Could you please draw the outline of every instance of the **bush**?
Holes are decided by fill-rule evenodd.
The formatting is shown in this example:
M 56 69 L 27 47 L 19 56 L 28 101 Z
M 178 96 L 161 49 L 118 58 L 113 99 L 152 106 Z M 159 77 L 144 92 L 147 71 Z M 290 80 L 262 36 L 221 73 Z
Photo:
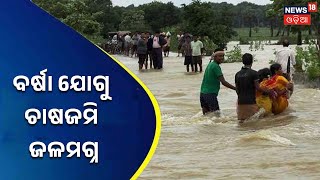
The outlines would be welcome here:
M 320 67 L 318 63 L 318 66 L 312 66 L 308 67 L 307 72 L 308 77 L 310 80 L 314 80 L 320 78 Z
M 304 44 L 309 44 L 310 42 L 310 38 L 308 34 L 305 38 Z
M 244 37 L 240 37 L 239 40 L 239 44 L 242 45 L 248 45 L 249 43 L 249 39 Z
M 175 52 L 179 51 L 178 50 L 178 40 L 177 36 L 179 32 L 179 26 L 172 26 L 174 27 L 169 27 L 161 28 L 161 32 L 166 32 L 164 33 L 170 32 L 171 36 L 170 37 L 170 51 Z
M 82 34 L 82 36 L 89 40 L 91 42 L 98 45 L 100 44 L 101 45 L 105 43 L 106 42 L 106 38 L 105 40 L 102 36 L 98 35 L 90 35 Z
M 296 55 L 295 57 L 296 61 L 295 70 L 298 72 L 302 72 L 304 71 L 303 66 L 304 61 L 306 54 L 306 53 L 303 49 L 302 47 L 297 46 L 296 49 Z
M 234 46 L 234 49 L 226 53 L 226 57 L 227 57 L 225 61 L 225 63 L 241 62 L 242 62 L 242 54 L 240 46 L 236 45 L 238 46 Z
M 277 45 L 282 45 L 284 40 L 286 39 L 290 41 L 288 42 L 291 44 L 297 44 L 297 38 L 295 37 L 290 37 L 282 36 L 278 41 L 276 44 Z
M 296 47 L 296 68 L 295 66 L 296 71 L 305 71 L 307 74 L 309 79 L 312 80 L 319 78 L 320 78 L 320 63 L 318 55 L 318 51 L 314 44 L 310 44 L 309 46 L 304 49 L 301 47 Z
M 207 56 L 211 56 L 216 48 L 218 47 L 217 45 L 213 43 L 214 42 L 207 37 L 202 37 L 204 38 L 200 40 L 203 42 L 204 49 L 205 47 L 205 52 Z

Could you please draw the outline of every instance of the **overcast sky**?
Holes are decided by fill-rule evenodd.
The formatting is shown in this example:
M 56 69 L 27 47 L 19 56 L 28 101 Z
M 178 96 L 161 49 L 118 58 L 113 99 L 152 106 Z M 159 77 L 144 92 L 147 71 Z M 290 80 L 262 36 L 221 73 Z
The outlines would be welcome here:
M 155 0 L 111 0 L 114 6 L 122 6 L 126 7 L 132 4 L 133 4 L 136 6 L 143 4 L 149 3 Z M 175 6 L 180 7 L 181 4 L 185 4 L 187 5 L 191 3 L 193 1 L 191 0 L 157 0 L 165 3 L 170 2 L 170 1 L 174 3 Z M 218 2 L 218 3 L 222 2 L 226 2 L 231 3 L 236 5 L 237 4 L 244 1 L 245 0 L 208 0 L 211 2 Z M 256 4 L 261 5 L 270 4 L 273 3 L 269 0 L 258 0 L 260 1 L 254 0 L 247 0 L 247 2 L 255 3 Z M 201 2 L 204 2 L 204 0 L 201 0 Z

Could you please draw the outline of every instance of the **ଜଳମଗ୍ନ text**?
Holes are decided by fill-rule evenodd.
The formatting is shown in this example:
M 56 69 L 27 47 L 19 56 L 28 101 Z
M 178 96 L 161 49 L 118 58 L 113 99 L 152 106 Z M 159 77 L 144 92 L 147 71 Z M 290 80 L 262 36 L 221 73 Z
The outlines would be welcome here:
M 39 110 L 35 108 L 31 108 L 25 111 L 25 118 L 30 125 L 36 125 L 42 118 L 42 124 L 45 125 L 50 122 L 53 125 L 61 125 L 65 122 L 69 125 L 79 125 L 80 120 L 84 120 L 83 124 L 86 125 L 91 124 L 98 125 L 98 116 L 97 103 L 93 102 L 87 102 L 82 105 L 85 109 L 83 112 L 75 108 L 70 108 L 65 111 L 61 108 L 45 109 Z M 68 152 L 67 158 L 71 158 L 76 155 L 79 159 L 81 155 L 81 151 L 87 158 L 91 158 L 90 163 L 98 163 L 98 142 L 84 142 L 81 146 L 81 142 L 70 142 L 65 145 L 63 143 L 56 141 L 49 143 L 47 147 L 43 142 L 38 141 L 30 143 L 29 149 L 31 157 L 36 158 L 43 158 L 45 152 L 48 152 L 50 158 L 61 158 L 63 153 Z M 100 75 L 93 77 L 76 75 L 71 77 L 70 81 L 68 76 L 64 75 L 59 77 L 58 87 L 61 92 L 66 92 L 70 90 L 73 90 L 77 92 L 90 92 L 93 88 L 98 92 L 104 92 L 99 98 L 103 101 L 112 100 L 112 98 L 109 94 L 109 76 L 104 76 Z M 46 76 L 47 69 L 44 70 L 40 71 L 40 75 L 35 75 L 30 79 L 26 76 L 22 75 L 16 76 L 13 80 L 13 84 L 18 91 L 25 92 L 30 85 L 32 86 L 35 92 L 53 92 L 53 80 L 52 76 Z

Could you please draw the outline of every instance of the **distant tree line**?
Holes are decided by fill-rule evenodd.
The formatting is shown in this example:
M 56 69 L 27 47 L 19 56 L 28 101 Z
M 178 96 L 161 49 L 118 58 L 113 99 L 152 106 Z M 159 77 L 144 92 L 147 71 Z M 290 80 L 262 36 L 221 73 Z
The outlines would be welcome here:
M 251 37 L 252 31 L 257 27 L 266 27 L 270 28 L 270 37 L 288 35 L 291 33 L 296 33 L 301 35 L 301 31 L 306 30 L 319 36 L 319 12 L 313 14 L 313 26 L 303 26 L 296 27 L 283 25 L 283 5 L 306 5 L 309 0 L 279 0 L 267 5 L 258 5 L 247 2 L 243 2 L 236 5 L 230 4 L 225 2 L 221 3 L 203 2 L 196 0 L 187 5 L 182 3 L 181 7 L 176 7 L 172 2 L 164 3 L 156 1 L 136 7 L 133 4 L 126 7 L 113 6 L 112 1 L 106 0 L 33 0 L 36 4 L 80 33 L 92 40 L 96 41 L 107 37 L 108 32 L 121 30 L 130 31 L 152 31 L 169 29 L 175 31 L 175 33 L 182 31 L 203 36 L 208 36 L 215 44 L 219 44 L 228 42 L 232 36 L 236 36 L 235 28 L 249 27 L 248 37 Z

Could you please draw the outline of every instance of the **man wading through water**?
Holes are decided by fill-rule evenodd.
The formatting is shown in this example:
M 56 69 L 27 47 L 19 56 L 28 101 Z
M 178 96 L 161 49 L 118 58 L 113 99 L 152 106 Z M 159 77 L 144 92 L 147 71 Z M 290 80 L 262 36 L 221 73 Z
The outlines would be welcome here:
M 202 111 L 204 115 L 210 112 L 215 112 L 218 116 L 220 113 L 219 109 L 220 110 L 218 101 L 217 97 L 220 89 L 220 83 L 221 83 L 228 88 L 235 90 L 236 90 L 236 88 L 225 80 L 223 74 L 221 70 L 220 64 L 224 61 L 224 50 L 221 48 L 217 48 L 214 52 L 208 65 L 205 71 L 203 79 L 201 86 L 200 97 L 200 101 L 202 109 Z M 211 61 L 213 57 L 214 61 Z
M 286 77 L 288 81 L 291 81 L 294 73 L 294 67 L 296 64 L 295 55 L 294 51 L 289 48 L 289 42 L 286 38 L 283 42 L 283 48 L 276 53 L 276 58 L 275 62 L 280 64 L 282 68 L 283 74 Z
M 276 92 L 272 90 L 264 89 L 260 88 L 259 81 L 259 77 L 257 71 L 251 69 L 253 62 L 253 57 L 250 53 L 245 53 L 242 57 L 242 61 L 244 65 L 239 72 L 237 72 L 235 76 L 236 90 L 238 96 L 237 109 L 237 116 L 239 121 L 240 119 L 240 123 L 244 122 L 244 120 L 248 119 L 254 115 L 259 112 L 259 108 L 256 102 L 256 90 L 269 95 L 271 96 L 274 100 L 276 96 Z

